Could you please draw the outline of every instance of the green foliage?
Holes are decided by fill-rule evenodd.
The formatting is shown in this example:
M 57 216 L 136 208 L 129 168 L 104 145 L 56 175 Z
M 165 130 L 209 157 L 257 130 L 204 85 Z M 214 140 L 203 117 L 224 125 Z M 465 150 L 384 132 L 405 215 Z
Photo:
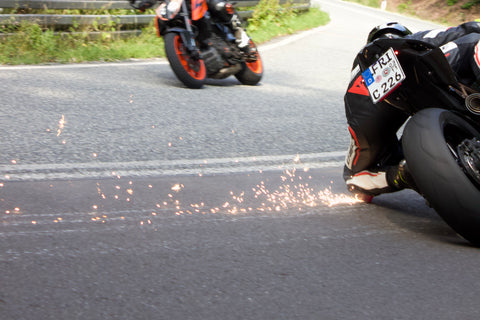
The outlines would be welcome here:
M 412 0 L 407 0 L 409 1 L 401 3 L 397 6 L 397 10 L 401 13 L 414 13 L 412 7 Z
M 479 4 L 480 4 L 480 0 L 472 0 L 467 2 L 460 7 L 463 9 L 469 9 Z
M 157 37 L 153 25 L 145 29 L 140 36 L 126 39 L 119 39 L 109 31 L 100 31 L 100 36 L 93 38 L 88 31 L 57 34 L 50 30 L 43 30 L 36 24 L 22 22 L 10 36 L 0 38 L 0 64 L 34 64 L 52 62 L 62 63 L 88 61 L 112 61 L 133 58 L 141 58 L 160 57 L 163 53 L 163 42 Z
M 11 34 L 0 38 L 0 64 L 17 64 L 62 63 L 91 61 L 114 61 L 135 58 L 140 59 L 160 57 L 164 56 L 163 40 L 157 37 L 153 22 L 143 30 L 141 36 L 124 39 L 120 39 L 111 32 L 122 28 L 113 19 L 106 24 L 95 23 L 91 26 L 85 28 L 76 23 L 69 28 L 69 32 L 57 33 L 52 30 L 43 29 L 37 24 L 25 22 L 0 26 L 0 34 Z M 256 9 L 254 15 L 249 21 L 248 31 L 253 40 L 258 44 L 279 35 L 290 34 L 299 30 L 303 30 L 326 24 L 329 20 L 328 15 L 317 8 L 312 8 L 307 12 L 297 12 L 291 8 L 291 5 L 279 6 L 278 0 L 263 0 L 263 4 Z M 90 36 L 93 30 L 101 36 L 94 37 Z M 81 10 L 71 10 L 68 12 L 78 14 Z M 282 7 L 281 11 L 277 12 L 278 7 Z
M 43 31 L 38 25 L 22 22 L 14 34 L 4 39 L 0 44 L 0 60 L 15 60 L 20 58 L 20 54 L 27 62 L 26 63 L 35 61 L 37 55 L 41 55 L 45 61 L 52 61 L 55 54 L 58 38 L 53 32 L 49 30 Z
M 256 6 L 252 16 L 249 20 L 249 30 L 254 31 L 265 27 L 268 25 L 273 24 L 278 26 L 285 25 L 287 21 L 296 15 L 296 12 L 292 8 L 290 2 L 285 5 L 281 6 L 280 5 L 278 0 L 261 0 L 257 6 Z
M 277 36 L 291 34 L 297 31 L 310 29 L 329 23 L 329 15 L 317 8 L 311 8 L 308 12 L 297 13 L 285 19 L 272 19 L 268 22 L 262 24 L 262 28 L 257 25 L 252 23 L 250 19 L 247 31 L 253 40 L 258 44 L 269 40 Z
M 345 0 L 348 1 L 358 3 L 367 6 L 377 8 L 379 8 L 381 3 L 381 0 Z
M 458 1 L 459 0 L 447 0 L 447 5 L 451 6 L 455 5 Z

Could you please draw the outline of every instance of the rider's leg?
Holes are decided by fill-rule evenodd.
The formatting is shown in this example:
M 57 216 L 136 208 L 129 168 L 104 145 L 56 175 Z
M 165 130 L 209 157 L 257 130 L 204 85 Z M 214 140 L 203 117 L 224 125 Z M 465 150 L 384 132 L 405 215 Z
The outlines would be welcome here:
M 231 21 L 232 29 L 234 30 L 234 34 L 236 38 L 236 42 L 238 47 L 242 50 L 248 50 L 249 46 L 250 38 L 243 27 L 242 28 L 242 23 L 237 13 L 235 11 L 232 15 Z
M 406 186 L 400 176 L 405 177 L 406 175 L 404 166 L 400 166 L 400 161 L 403 157 L 400 143 L 396 135 L 398 130 L 409 116 L 385 102 L 373 104 L 361 76 L 358 74 L 353 77 L 345 97 L 345 110 L 351 137 L 351 141 L 345 162 L 344 177 L 349 190 L 355 193 L 361 193 L 373 195 L 401 190 Z
M 227 1 L 217 0 L 208 0 L 208 6 L 209 10 L 213 16 L 217 18 L 221 21 L 225 23 L 229 23 L 236 38 L 236 44 L 241 50 L 248 51 L 250 38 L 242 26 L 241 20 L 234 8 L 232 4 Z

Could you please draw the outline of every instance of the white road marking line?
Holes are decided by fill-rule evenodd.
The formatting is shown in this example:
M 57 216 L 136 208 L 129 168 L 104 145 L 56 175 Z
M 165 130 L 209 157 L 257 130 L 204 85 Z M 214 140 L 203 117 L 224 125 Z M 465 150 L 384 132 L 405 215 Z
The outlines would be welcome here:
M 157 65 L 168 65 L 168 60 L 160 58 L 159 59 L 142 61 L 124 62 L 116 62 L 94 63 L 65 64 L 38 65 L 32 65 L 10 66 L 4 66 L 0 65 L 0 71 L 19 70 L 30 70 L 57 69 L 78 69 L 87 68 L 110 67 L 127 67 L 134 66 Z
M 0 165 L 0 180 L 7 181 L 33 181 L 46 180 L 91 179 L 107 178 L 117 176 L 127 177 L 144 176 L 161 176 L 225 174 L 230 173 L 239 173 L 265 171 L 277 171 L 298 168 L 306 168 L 313 169 L 343 166 L 345 154 L 344 150 L 320 153 L 291 155 L 267 156 L 228 158 L 216 158 L 172 160 L 118 162 L 104 162 L 47 164 Z

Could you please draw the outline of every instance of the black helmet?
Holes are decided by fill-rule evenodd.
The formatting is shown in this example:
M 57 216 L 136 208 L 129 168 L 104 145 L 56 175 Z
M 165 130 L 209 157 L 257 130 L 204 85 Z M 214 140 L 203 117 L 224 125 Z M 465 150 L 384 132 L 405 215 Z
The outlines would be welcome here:
M 380 37 L 387 37 L 391 38 L 396 37 L 403 37 L 413 33 L 409 29 L 402 25 L 396 22 L 390 22 L 385 24 L 378 26 L 372 29 L 369 33 L 367 43 L 371 42 Z

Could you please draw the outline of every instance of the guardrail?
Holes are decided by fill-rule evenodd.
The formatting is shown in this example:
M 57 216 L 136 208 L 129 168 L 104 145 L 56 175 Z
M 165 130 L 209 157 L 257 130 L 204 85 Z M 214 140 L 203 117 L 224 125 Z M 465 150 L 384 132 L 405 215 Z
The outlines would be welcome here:
M 105 10 L 132 9 L 129 2 L 124 0 L 111 0 L 107 1 L 101 0 L 0 0 L 0 9 L 17 9 L 26 13 L 4 14 L 0 14 L 0 25 L 14 25 L 26 21 L 38 24 L 43 28 L 48 28 L 57 31 L 65 31 L 70 29 L 74 26 L 77 27 L 109 25 L 113 23 L 116 27 L 116 31 L 110 33 L 122 36 L 126 36 L 134 34 L 139 34 L 143 28 L 152 22 L 155 16 L 150 14 L 137 14 L 139 11 L 126 15 L 102 14 L 101 15 L 79 14 L 37 14 L 27 13 L 34 9 L 63 10 L 80 10 L 84 11 L 93 10 Z M 248 19 L 252 16 L 253 10 L 247 10 L 243 11 L 239 8 L 255 7 L 261 0 L 239 0 L 234 2 L 238 10 L 239 15 L 244 19 Z M 279 0 L 280 4 L 291 3 L 293 8 L 300 11 L 307 11 L 310 7 L 310 0 Z

